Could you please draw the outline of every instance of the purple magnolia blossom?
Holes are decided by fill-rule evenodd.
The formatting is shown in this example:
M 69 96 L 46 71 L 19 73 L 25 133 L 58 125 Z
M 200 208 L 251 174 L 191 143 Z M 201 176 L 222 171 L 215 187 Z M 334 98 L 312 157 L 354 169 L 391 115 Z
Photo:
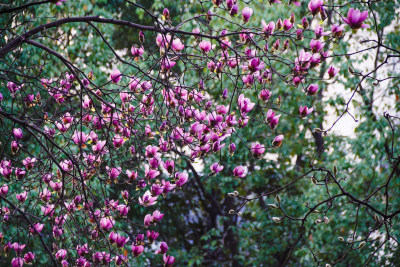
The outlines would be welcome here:
M 319 88 L 318 84 L 310 84 L 308 88 L 307 87 L 306 91 L 308 95 L 313 95 L 317 94 L 317 93 L 319 89 Z
M 210 171 L 211 169 L 212 174 L 216 174 L 223 170 L 224 168 L 224 166 L 217 164 L 219 163 L 215 163 L 210 166 Z
M 134 257 L 139 257 L 137 256 L 141 255 L 144 250 L 144 247 L 141 245 L 137 246 L 133 244 L 132 245 L 131 247 L 132 251 Z
M 369 25 L 362 23 L 365 21 L 368 16 L 368 11 L 359 12 L 361 11 L 357 9 L 350 8 L 349 12 L 348 10 L 347 19 L 345 16 L 343 19 L 351 28 L 356 30 L 362 28 L 367 28 L 370 26 Z
M 200 48 L 202 52 L 207 54 L 208 53 L 212 50 L 212 46 L 210 41 L 201 41 L 199 44 L 199 48 Z
M 244 23 L 247 23 L 252 15 L 253 14 L 253 10 L 251 8 L 247 7 L 245 7 L 242 11 L 242 15 Z
M 324 1 L 322 0 L 310 0 L 309 5 L 308 3 L 308 8 L 312 15 L 314 16 L 318 14 L 321 11 L 322 7 L 323 3 L 324 5 Z
M 164 216 L 164 214 L 162 214 L 159 210 L 155 210 L 152 215 L 152 222 L 155 223 L 161 221 L 161 220 Z
M 262 32 L 264 33 L 266 37 L 268 37 L 273 34 L 273 33 L 275 29 L 275 23 L 274 21 L 270 21 L 268 24 L 263 20 L 261 21 L 263 28 Z
M 342 36 L 345 25 L 345 24 L 340 25 L 334 24 L 331 27 L 331 28 L 333 36 L 338 38 Z
M 164 254 L 168 251 L 168 247 L 167 243 L 163 242 L 161 242 L 160 247 L 155 253 L 156 254 Z
M 237 15 L 239 11 L 239 8 L 237 4 L 234 4 L 231 9 L 230 11 L 230 15 L 233 16 Z
M 251 59 L 247 67 L 251 72 L 255 72 L 263 69 L 264 67 L 264 63 L 259 59 L 261 58 L 255 58 Z
M 151 206 L 157 203 L 157 195 L 156 197 L 152 197 L 150 192 L 148 189 L 143 196 L 144 197 L 139 197 L 139 203 L 144 206 Z
M 175 257 L 165 254 L 163 256 L 163 260 L 166 267 L 171 267 L 175 261 Z
M 172 42 L 171 46 L 173 50 L 174 50 L 178 52 L 184 49 L 185 45 L 182 43 L 180 39 L 174 39 Z
M 242 178 L 246 176 L 245 169 L 243 166 L 237 166 L 233 171 L 233 173 L 234 177 L 238 177 L 236 178 L 240 177 Z
M 134 57 L 136 61 L 143 55 L 144 51 L 144 50 L 143 46 L 142 46 L 138 48 L 134 46 L 132 46 L 131 49 L 131 53 L 133 57 Z
M 265 151 L 265 146 L 260 144 L 261 143 L 257 142 L 251 145 L 251 151 L 254 157 L 259 158 L 261 158 L 262 155 Z
M 238 105 L 243 117 L 246 113 L 247 113 L 251 111 L 255 105 L 255 103 L 252 103 L 249 98 L 245 98 L 244 95 L 245 94 L 241 94 L 238 99 Z
M 25 191 L 20 194 L 16 194 L 16 197 L 18 201 L 22 203 L 25 202 L 25 201 L 27 197 L 27 192 Z
M 284 31 L 288 31 L 293 27 L 293 23 L 289 20 L 291 19 L 285 19 L 283 22 L 283 27 Z
M 308 108 L 306 105 L 304 107 L 302 106 L 301 105 L 299 109 L 300 117 L 303 117 L 301 118 L 305 117 L 313 111 L 313 108 Z
M 340 69 L 338 68 L 333 67 L 335 66 L 330 66 L 328 70 L 328 74 L 330 79 L 334 78 L 338 73 Z
M 19 128 L 14 128 L 12 132 L 14 136 L 15 139 L 18 140 L 22 139 L 23 135 L 23 133 L 21 129 Z
M 6 197 L 8 193 L 9 189 L 9 188 L 7 184 L 3 184 L 0 188 L 0 194 L 2 197 Z
M 177 172 L 175 175 L 175 184 L 180 187 L 187 182 L 188 178 L 188 174 L 187 173 L 183 173 Z
M 115 68 L 110 75 L 110 78 L 112 82 L 116 84 L 121 80 L 122 76 L 121 72 L 116 68 Z
M 101 227 L 106 230 L 109 231 L 115 224 L 115 220 L 111 217 L 103 217 L 100 221 L 100 227 Z
M 325 44 L 317 40 L 313 39 L 310 42 L 310 47 L 313 53 L 318 53 L 318 52 L 322 51 L 323 48 Z
M 316 27 L 314 33 L 315 31 L 316 39 L 322 38 L 320 37 L 324 36 L 328 34 L 328 32 L 324 32 L 324 30 L 322 26 L 318 24 Z
M 284 136 L 283 135 L 279 135 L 275 137 L 272 143 L 273 146 L 276 147 L 280 147 L 284 138 Z
M 19 257 L 15 257 L 17 258 L 13 258 L 11 262 L 11 266 L 14 267 L 22 267 L 24 263 L 23 259 Z
M 263 102 L 267 102 L 271 96 L 272 94 L 269 90 L 265 89 L 263 89 L 260 91 L 259 98 L 259 99 L 263 101 Z

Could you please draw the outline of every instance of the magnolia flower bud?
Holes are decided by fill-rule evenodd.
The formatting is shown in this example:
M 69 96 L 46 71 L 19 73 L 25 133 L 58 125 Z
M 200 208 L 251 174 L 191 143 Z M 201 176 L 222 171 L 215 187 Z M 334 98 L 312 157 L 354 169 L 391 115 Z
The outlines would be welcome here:
M 344 240 L 344 238 L 340 236 L 338 238 L 339 241 L 343 242 Z
M 278 203 L 282 202 L 281 201 L 281 197 L 280 199 L 279 195 L 275 195 L 277 196 L 275 198 Z
M 279 207 L 277 205 L 273 204 L 268 204 L 268 207 L 272 209 L 278 209 Z
M 230 211 L 229 209 L 229 214 L 234 214 L 235 212 L 232 208 Z
M 282 221 L 282 217 L 272 217 L 272 220 L 277 223 L 280 223 Z
M 359 244 L 358 248 L 362 248 L 367 244 L 365 243 L 367 242 L 363 241 Z

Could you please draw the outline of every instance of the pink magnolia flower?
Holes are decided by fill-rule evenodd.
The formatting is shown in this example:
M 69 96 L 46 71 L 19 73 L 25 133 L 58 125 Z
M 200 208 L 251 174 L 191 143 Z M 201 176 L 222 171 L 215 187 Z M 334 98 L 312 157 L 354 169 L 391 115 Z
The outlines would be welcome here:
M 114 226 L 115 222 L 115 220 L 111 217 L 103 217 L 100 221 L 100 227 L 101 227 L 107 231 L 108 231 Z
M 240 177 L 242 178 L 246 176 L 245 169 L 243 166 L 238 166 L 233 170 L 233 174 L 235 178 Z
M 132 55 L 135 59 L 136 62 L 143 54 L 144 52 L 144 49 L 142 45 L 140 48 L 138 48 L 134 46 L 132 46 L 131 49 L 131 53 Z
M 34 224 L 34 225 L 30 227 L 30 231 L 32 235 L 35 235 L 41 232 L 44 226 L 44 225 L 45 224 L 38 223 Z
M 56 182 L 50 181 L 49 184 L 52 189 L 57 192 L 60 192 L 63 186 L 63 184 L 60 180 L 60 182 Z
M 21 140 L 23 136 L 23 133 L 21 129 L 19 128 L 14 128 L 12 132 L 14 136 L 15 139 L 17 140 Z
M 146 179 L 150 180 L 155 178 L 161 173 L 158 171 L 150 168 L 149 165 L 146 164 L 145 167 L 145 175 Z M 158 161 L 157 159 L 154 160 Z
M 273 146 L 276 147 L 280 147 L 284 138 L 284 136 L 283 135 L 279 135 L 275 137 L 272 143 Z
M 245 7 L 242 11 L 242 16 L 244 23 L 247 23 L 252 15 L 253 14 L 253 10 L 250 8 L 249 7 Z
M 308 8 L 313 16 L 317 15 L 321 10 L 322 6 L 323 6 L 324 2 L 323 0 L 310 0 L 309 5 L 308 3 Z
M 180 187 L 187 182 L 188 178 L 188 174 L 187 173 L 183 173 L 177 172 L 175 175 L 175 184 Z
M 152 221 L 155 223 L 161 221 L 161 220 L 164 216 L 165 215 L 160 212 L 161 211 L 155 210 L 152 215 Z
M 126 174 L 128 177 L 130 182 L 132 182 L 137 178 L 138 174 L 136 171 L 132 171 L 128 170 L 127 169 Z
M 169 20 L 171 17 L 170 18 L 170 13 L 168 9 L 166 8 L 164 8 L 163 13 L 164 18 L 165 20 Z
M 324 30 L 322 26 L 318 24 L 316 27 L 314 33 L 315 31 L 316 39 L 322 38 L 320 37 L 324 36 L 328 34 L 328 32 L 324 32 Z
M 132 243 L 132 248 L 131 246 L 132 252 L 134 257 L 138 257 L 144 250 L 144 247 L 141 245 L 137 246 L 133 244 Z
M 127 242 L 128 242 L 130 238 L 128 237 L 126 237 L 122 235 L 118 234 L 116 241 L 116 244 L 118 248 L 120 248 L 124 247 Z
M 333 67 L 335 66 L 330 66 L 328 70 L 328 74 L 330 79 L 334 78 L 338 73 L 340 69 L 338 68 Z
M 16 154 L 19 150 L 19 145 L 17 141 L 13 140 L 11 143 L 11 150 L 12 154 Z
M 144 206 L 151 206 L 157 203 L 157 197 L 152 197 L 150 192 L 151 191 L 147 190 L 141 199 L 141 197 L 139 197 L 139 203 Z
M 176 64 L 176 62 L 169 59 L 169 58 L 166 57 L 162 59 L 161 64 L 161 68 L 165 71 L 172 69 Z
M 116 134 L 113 138 L 113 144 L 115 148 L 119 148 L 120 147 L 125 143 L 125 139 L 121 136 L 118 134 Z
M 15 93 L 23 87 L 19 86 L 13 82 L 8 82 L 7 85 L 7 87 L 12 97 L 14 97 Z
M 155 253 L 156 254 L 164 254 L 168 251 L 168 247 L 167 243 L 163 242 L 161 242 L 160 247 Z
M 21 244 L 14 242 L 16 243 L 14 243 L 9 247 L 12 248 L 15 250 L 16 254 L 21 254 L 24 249 L 26 246 L 25 244 Z
M 121 72 L 116 68 L 115 68 L 110 75 L 110 78 L 112 82 L 116 84 L 121 80 L 122 76 Z
M 265 146 L 260 144 L 261 143 L 257 142 L 251 145 L 251 150 L 254 157 L 259 158 L 260 158 L 265 151 Z
M 307 94 L 309 95 L 313 95 L 317 94 L 317 93 L 319 89 L 319 88 L 318 84 L 310 84 L 310 85 L 306 90 Z
M 161 48 L 168 47 L 170 43 L 171 39 L 171 38 L 170 34 L 164 35 L 160 33 L 159 33 L 156 38 L 156 44 Z
M 174 39 L 172 42 L 172 46 L 171 44 L 172 49 L 178 52 L 184 49 L 185 45 L 182 43 L 180 39 Z
M 36 163 L 36 158 L 32 158 L 28 157 L 27 158 L 23 160 L 23 163 L 26 169 L 29 170 L 33 169 L 34 165 L 35 161 Z
M 168 160 L 162 163 L 162 164 L 164 168 L 168 171 L 168 173 L 172 174 L 174 171 L 174 161 L 172 160 Z
M 367 28 L 370 26 L 369 25 L 362 23 L 365 21 L 368 16 L 368 11 L 359 12 L 361 11 L 357 9 L 350 8 L 349 12 L 348 10 L 347 19 L 345 16 L 343 19 L 351 28 L 356 30 L 362 28 Z
M 8 193 L 9 189 L 8 185 L 7 184 L 3 184 L 0 188 L 0 195 L 4 197 L 6 197 Z
M 23 259 L 19 257 L 15 257 L 17 258 L 13 258 L 11 262 L 11 266 L 14 267 L 22 267 L 24 263 Z
M 61 261 L 65 259 L 67 255 L 67 251 L 64 249 L 60 249 L 60 251 L 59 249 L 55 255 L 55 256 L 58 261 Z
M 212 174 L 216 174 L 223 170 L 224 168 L 224 166 L 217 164 L 219 163 L 215 163 L 210 166 L 210 171 L 211 169 Z
M 159 236 L 159 233 L 152 230 L 153 231 L 149 231 L 148 229 L 147 233 L 147 236 L 149 243 L 153 243 L 158 236 Z
M 151 192 L 153 196 L 157 196 L 161 194 L 162 192 L 163 194 L 164 189 L 160 184 L 156 183 L 152 184 L 151 188 Z
M 93 144 L 92 149 L 94 154 L 98 154 L 98 153 L 102 154 L 102 152 L 106 152 L 106 149 L 104 147 L 106 143 L 105 139 L 104 141 L 98 141 L 94 146 Z
M 27 198 L 27 194 L 29 194 L 25 191 L 20 194 L 16 194 L 16 197 L 18 201 L 22 203 L 25 202 L 26 198 Z
M 244 95 L 245 94 L 241 94 L 238 99 L 238 105 L 243 117 L 246 113 L 247 113 L 251 111 L 255 105 L 255 103 L 252 103 L 249 98 L 245 98 Z
M 202 52 L 207 54 L 208 53 L 212 50 L 212 46 L 210 41 L 201 41 L 199 44 L 199 48 L 200 48 Z
M 249 71 L 254 72 L 264 69 L 264 63 L 259 59 L 261 58 L 254 58 L 250 60 L 247 67 Z
M 265 37 L 268 37 L 273 34 L 273 33 L 275 29 L 275 23 L 274 21 L 270 21 L 268 24 L 263 20 L 261 21 L 263 28 L 262 32 L 267 36 Z
M 285 19 L 283 22 L 283 27 L 284 31 L 288 31 L 293 27 L 293 23 L 289 20 L 291 19 Z
M 310 42 L 310 47 L 313 53 L 318 53 L 318 52 L 322 51 L 323 48 L 325 44 L 317 40 L 313 39 Z
M 27 264 L 31 264 L 35 259 L 35 254 L 32 252 L 27 252 L 24 256 L 24 262 Z
M 334 24 L 331 27 L 331 28 L 333 36 L 338 38 L 342 36 L 345 25 L 345 24 L 340 25 Z
M 163 260 L 166 267 L 171 267 L 175 261 L 175 257 L 174 257 L 170 255 L 164 254 L 163 256 Z
M 121 167 L 115 168 L 116 167 L 109 168 L 111 167 L 106 166 L 106 170 L 111 181 L 112 180 L 116 180 L 116 179 L 120 174 L 122 171 Z
M 176 186 L 175 184 L 171 184 L 170 181 L 168 181 L 162 180 L 161 183 L 162 183 L 163 193 L 166 193 L 164 194 L 168 193 L 173 190 Z
M 259 98 L 259 99 L 263 101 L 263 102 L 267 102 L 271 96 L 272 94 L 269 90 L 265 89 L 263 89 L 260 91 Z
M 144 218 L 144 226 L 146 227 L 150 226 L 152 222 L 152 218 L 151 214 L 147 214 Z
M 308 108 L 306 105 L 304 107 L 302 106 L 301 105 L 299 109 L 300 117 L 303 117 L 301 118 L 305 117 L 313 111 L 313 108 Z
M 74 136 L 73 134 L 72 138 L 74 142 L 74 143 L 83 148 L 87 147 L 86 146 L 85 143 L 86 143 L 89 137 L 89 135 L 88 135 L 83 132 L 77 132 L 75 129 Z
M 230 15 L 233 16 L 237 15 L 239 11 L 239 8 L 237 4 L 234 4 L 231 9 L 230 11 Z

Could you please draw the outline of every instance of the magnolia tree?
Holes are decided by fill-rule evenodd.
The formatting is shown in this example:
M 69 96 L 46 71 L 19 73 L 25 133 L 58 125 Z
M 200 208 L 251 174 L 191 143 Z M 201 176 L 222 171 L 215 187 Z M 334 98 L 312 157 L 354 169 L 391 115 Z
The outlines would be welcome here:
M 66 5 L 62 1 L 52 0 L 2 7 L 0 14 L 10 19 L 2 27 L 0 117 L 1 125 L 0 188 L 2 233 L 2 247 L 13 267 L 35 263 L 38 253 L 45 253 L 46 265 L 75 266 L 122 265 L 129 266 L 146 254 L 149 258 L 160 257 L 165 266 L 172 266 L 179 257 L 170 253 L 167 241 L 160 238 L 155 226 L 163 223 L 164 211 L 157 206 L 168 196 L 182 191 L 201 167 L 206 176 L 230 175 L 238 181 L 237 190 L 225 196 L 234 200 L 233 208 L 226 212 L 226 216 L 241 216 L 249 203 L 271 196 L 276 200 L 268 205 L 270 210 L 278 210 L 272 220 L 276 223 L 290 221 L 298 226 L 297 234 L 286 255 L 283 265 L 287 263 L 299 242 L 305 243 L 315 262 L 320 264 L 317 252 L 309 246 L 305 234 L 308 225 L 326 223 L 336 216 L 334 208 L 342 199 L 358 210 L 365 209 L 375 222 L 359 239 L 356 233 L 358 220 L 365 220 L 357 216 L 353 236 L 337 238 L 347 245 L 342 258 L 331 260 L 338 264 L 349 252 L 368 246 L 373 232 L 380 229 L 387 233 L 383 243 L 371 251 L 368 261 L 386 244 L 394 246 L 399 242 L 392 233 L 392 222 L 397 219 L 400 209 L 390 206 L 389 195 L 400 159 L 394 150 L 396 117 L 390 112 L 383 114 L 392 134 L 387 155 L 388 166 L 391 170 L 383 183 L 366 196 L 360 196 L 347 189 L 338 167 L 329 168 L 314 162 L 324 150 L 324 140 L 339 120 L 350 113 L 349 105 L 366 81 L 377 83 L 398 78 L 377 76 L 378 71 L 400 57 L 400 51 L 385 45 L 371 1 L 355 1 L 341 2 L 322 0 L 280 2 L 276 0 L 263 1 L 270 10 L 284 4 L 287 15 L 274 21 L 252 15 L 257 1 L 225 0 L 191 1 L 191 5 L 199 5 L 202 9 L 195 15 L 174 25 L 167 7 L 160 12 L 145 8 L 134 1 L 126 1 L 132 8 L 139 9 L 154 23 L 145 25 L 123 20 L 116 17 L 88 16 L 16 21 L 24 12 L 46 5 Z M 359 57 L 375 51 L 385 51 L 387 58 L 367 71 L 348 69 L 358 80 L 347 99 L 347 106 L 329 126 L 311 129 L 317 146 L 308 162 L 308 171 L 271 190 L 267 188 L 258 194 L 247 194 L 240 183 L 254 174 L 244 160 L 226 161 L 235 151 L 238 143 L 257 160 L 264 160 L 266 153 L 275 153 L 285 141 L 285 132 L 279 127 L 284 119 L 295 119 L 299 127 L 309 127 L 311 121 L 318 117 L 324 107 L 321 86 L 326 83 L 335 84 L 342 70 L 331 62 L 337 58 Z M 90 38 L 100 40 L 118 61 L 112 68 L 89 69 L 90 63 L 71 59 L 60 39 L 55 47 L 44 44 L 49 32 L 56 32 L 69 24 L 75 24 L 78 35 L 82 25 L 93 28 L 97 35 Z M 327 197 L 316 202 L 310 199 L 301 216 L 291 214 L 278 194 L 305 178 L 328 192 Z M 98 27 L 105 24 L 131 28 L 136 32 L 139 40 L 124 53 L 114 48 Z M 18 57 L 30 57 L 23 52 L 33 46 L 61 65 L 36 64 L 19 66 Z M 342 54 L 335 51 L 333 46 L 362 32 L 369 28 L 369 35 L 362 39 L 358 50 Z M 277 83 L 302 94 L 294 106 L 282 110 L 282 104 L 292 96 L 278 94 Z M 249 127 L 261 127 L 268 137 L 248 142 L 242 136 Z M 230 27 L 220 31 L 213 28 L 213 20 L 223 21 Z M 57 67 L 58 75 L 50 77 L 43 74 L 43 69 Z M 301 6 L 307 10 L 307 15 L 299 18 L 292 13 Z M 146 209 L 140 221 L 132 221 L 130 215 Z M 18 228 L 13 234 L 6 229 Z

